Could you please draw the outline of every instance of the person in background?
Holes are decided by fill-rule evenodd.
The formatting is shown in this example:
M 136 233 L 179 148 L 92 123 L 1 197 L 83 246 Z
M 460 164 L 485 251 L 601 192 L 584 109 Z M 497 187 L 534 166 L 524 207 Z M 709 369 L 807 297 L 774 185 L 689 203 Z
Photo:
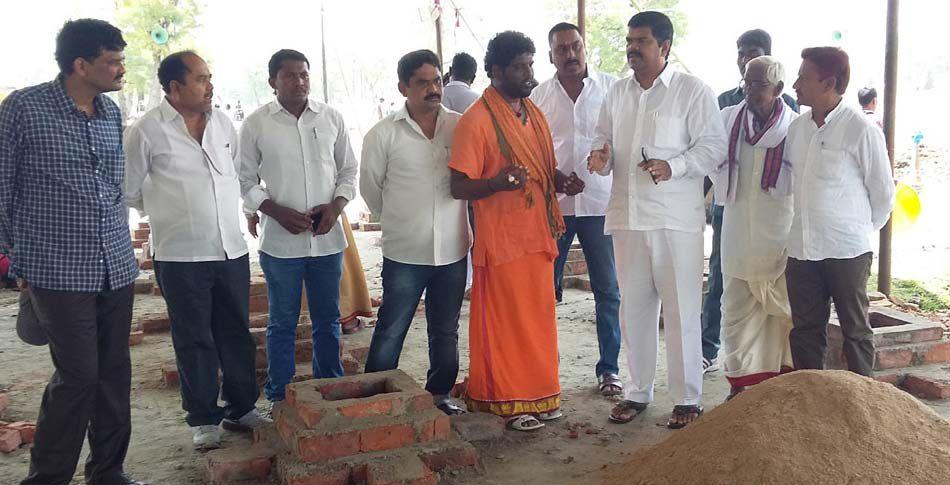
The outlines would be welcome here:
M 858 101 L 862 108 L 862 111 L 878 126 L 883 130 L 883 122 L 877 117 L 876 112 L 878 94 L 875 88 L 871 87 L 863 87 L 858 92 Z
M 477 63 L 472 56 L 464 52 L 459 52 L 454 57 L 448 74 L 449 82 L 443 87 L 442 104 L 448 109 L 463 114 L 468 108 L 479 96 L 471 87 L 476 77 Z

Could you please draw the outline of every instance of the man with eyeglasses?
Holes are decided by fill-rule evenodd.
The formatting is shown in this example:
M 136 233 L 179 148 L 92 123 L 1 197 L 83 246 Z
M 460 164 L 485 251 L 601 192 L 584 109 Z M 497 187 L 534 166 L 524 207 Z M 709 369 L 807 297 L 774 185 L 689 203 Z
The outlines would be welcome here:
M 702 321 L 703 365 L 704 373 L 712 372 L 720 368 L 718 357 L 720 345 L 721 311 L 721 299 L 723 291 L 723 281 L 720 255 L 723 214 L 723 206 L 714 199 L 711 209 L 712 245 L 709 262 L 708 289 L 703 301 Z M 737 65 L 741 76 L 744 76 L 746 64 L 752 59 L 765 55 L 771 55 L 771 36 L 765 31 L 758 28 L 744 32 L 737 40 Z M 722 109 L 739 104 L 745 100 L 744 86 L 740 81 L 740 86 L 722 93 L 718 98 L 719 107 Z M 799 110 L 796 101 L 789 95 L 782 93 L 781 98 L 796 114 Z M 703 193 L 707 193 L 712 185 L 707 177 Z

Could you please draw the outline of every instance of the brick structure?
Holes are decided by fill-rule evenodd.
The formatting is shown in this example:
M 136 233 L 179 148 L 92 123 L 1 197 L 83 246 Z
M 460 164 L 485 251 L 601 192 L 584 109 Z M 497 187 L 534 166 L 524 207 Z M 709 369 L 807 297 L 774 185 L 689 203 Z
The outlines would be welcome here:
M 241 464 L 235 464 L 225 449 L 208 453 L 208 468 L 212 483 L 229 483 L 215 479 L 239 469 L 243 480 L 251 479 L 266 480 L 265 463 L 271 463 L 279 483 L 287 485 L 331 484 L 437 484 L 441 472 L 477 468 L 478 454 L 470 443 L 460 440 L 452 428 L 450 418 L 435 408 L 430 394 L 402 371 L 395 370 L 333 379 L 308 380 L 288 385 L 284 404 L 276 409 L 274 426 L 256 432 L 254 450 Z M 266 450 L 273 450 L 272 461 L 267 462 Z

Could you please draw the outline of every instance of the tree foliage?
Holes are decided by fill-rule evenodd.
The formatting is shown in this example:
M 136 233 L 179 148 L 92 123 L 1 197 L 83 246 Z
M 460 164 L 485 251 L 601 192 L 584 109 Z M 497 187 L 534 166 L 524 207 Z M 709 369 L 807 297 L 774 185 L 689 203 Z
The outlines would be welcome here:
M 161 96 L 157 75 L 157 68 L 162 59 L 170 53 L 186 48 L 193 43 L 192 33 L 198 25 L 196 20 L 199 12 L 196 0 L 116 0 L 117 26 L 122 30 L 124 38 L 128 44 L 125 50 L 126 84 L 123 90 L 122 103 L 124 112 L 130 114 L 129 108 L 142 103 L 146 109 L 157 105 Z M 167 43 L 159 44 L 152 39 L 152 31 L 163 28 L 168 34 Z

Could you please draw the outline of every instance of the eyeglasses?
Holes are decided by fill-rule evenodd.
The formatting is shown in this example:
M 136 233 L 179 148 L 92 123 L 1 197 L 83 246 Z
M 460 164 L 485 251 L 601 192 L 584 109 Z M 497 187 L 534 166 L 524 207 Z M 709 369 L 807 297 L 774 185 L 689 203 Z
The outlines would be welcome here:
M 740 82 L 740 86 L 743 90 L 750 89 L 763 89 L 773 84 L 768 81 L 760 81 L 756 80 L 748 81 L 744 79 Z

